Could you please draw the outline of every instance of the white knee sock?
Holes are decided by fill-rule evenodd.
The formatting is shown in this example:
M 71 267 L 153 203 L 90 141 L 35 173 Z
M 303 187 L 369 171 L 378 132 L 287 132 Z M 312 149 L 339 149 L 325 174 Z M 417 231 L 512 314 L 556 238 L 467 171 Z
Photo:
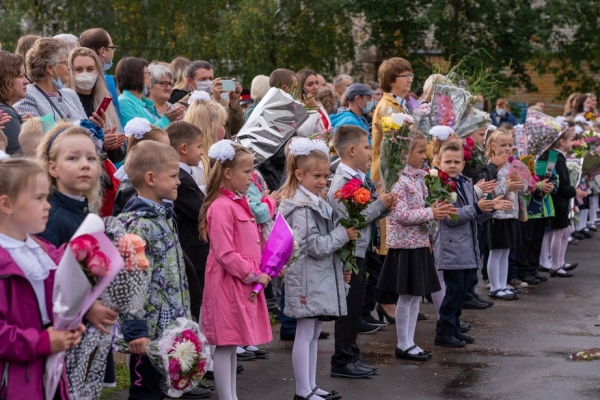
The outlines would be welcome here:
M 443 275 L 443 271 L 439 270 L 437 272 L 438 279 L 441 287 L 441 290 L 437 292 L 431 294 L 435 309 L 437 318 L 439 319 L 439 310 L 441 306 L 446 291 L 446 287 Z
M 308 396 L 316 385 L 311 381 L 311 367 L 314 371 L 312 376 L 316 376 L 316 357 L 318 332 L 315 339 L 316 326 L 317 320 L 310 318 L 298 318 L 297 325 L 292 354 L 292 361 L 296 385 L 296 395 L 304 397 Z M 324 398 L 314 395 L 310 399 L 322 400 Z M 310 353 L 314 350 L 314 355 Z M 318 329 L 320 332 L 320 325 Z
M 551 245 L 552 259 L 552 269 L 557 270 L 561 268 L 564 264 L 564 259 L 568 242 L 569 232 L 569 228 L 562 229 L 552 230 L 552 241 Z
M 237 359 L 236 350 L 237 346 L 217 346 L 215 352 L 213 353 L 214 365 L 214 371 L 215 385 L 217 389 L 220 400 L 237 400 L 236 387 L 236 377 Z
M 546 231 L 544 234 L 540 256 L 539 262 L 540 266 L 547 268 L 552 268 L 551 259 L 551 251 L 552 231 Z
M 506 282 L 501 282 L 500 275 L 500 260 L 503 253 L 503 249 L 495 249 L 490 251 L 487 267 L 488 276 L 490 283 L 490 290 L 491 292 L 503 289 L 506 285 Z

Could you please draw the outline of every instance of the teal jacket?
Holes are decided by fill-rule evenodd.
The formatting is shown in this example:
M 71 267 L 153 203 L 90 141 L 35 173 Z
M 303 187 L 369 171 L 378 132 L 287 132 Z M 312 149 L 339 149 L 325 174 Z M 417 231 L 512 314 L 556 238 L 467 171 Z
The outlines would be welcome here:
M 118 97 L 120 109 L 120 122 L 124 127 L 127 123 L 127 122 L 136 117 L 147 119 L 151 124 L 163 129 L 164 129 L 172 122 L 164 116 L 160 117 L 157 113 L 153 101 L 143 96 L 141 100 L 139 99 L 127 90 L 123 90 L 122 94 Z

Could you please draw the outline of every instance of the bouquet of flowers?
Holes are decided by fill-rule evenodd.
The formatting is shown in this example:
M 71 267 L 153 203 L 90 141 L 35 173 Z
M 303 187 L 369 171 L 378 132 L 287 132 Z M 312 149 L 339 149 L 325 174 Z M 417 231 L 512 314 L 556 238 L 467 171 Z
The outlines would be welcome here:
M 76 328 L 82 321 L 85 314 L 114 279 L 123 267 L 123 260 L 116 248 L 104 233 L 105 227 L 100 217 L 94 214 L 89 214 L 74 235 L 66 247 L 65 251 L 56 271 L 53 293 L 53 312 L 54 316 L 53 327 L 57 330 L 71 330 Z M 52 398 L 58 386 L 65 363 L 65 351 L 50 355 L 45 363 L 44 386 L 47 398 Z M 77 349 L 83 347 L 79 345 Z
M 526 185 L 530 191 L 534 191 L 537 187 L 537 182 L 539 182 L 539 178 L 535 173 L 535 167 L 533 171 L 531 169 L 531 164 L 535 165 L 532 161 L 532 156 L 528 156 L 527 164 L 519 159 L 517 159 L 512 156 L 510 156 L 508 160 L 509 164 L 509 169 L 510 173 L 516 172 L 524 181 Z
M 524 126 L 521 124 L 519 124 L 514 127 L 515 129 L 515 143 L 517 151 L 518 156 L 521 157 L 528 155 L 527 137 L 524 131 Z
M 294 240 L 293 232 L 282 215 L 278 213 L 263 252 L 261 263 L 261 273 L 267 274 L 272 278 L 277 277 L 281 270 L 289 260 L 297 244 Z M 258 294 L 264 287 L 260 284 L 255 284 L 249 299 L 252 302 L 254 302 Z
M 431 170 L 426 170 L 427 174 L 424 179 L 428 190 L 428 195 L 425 200 L 426 206 L 430 207 L 439 202 L 446 200 L 450 203 L 454 204 L 457 200 L 457 183 L 451 180 L 448 174 L 436 168 L 432 168 Z M 451 215 L 450 218 L 457 220 L 457 215 Z
M 166 328 L 160 338 L 149 343 L 145 351 L 152 364 L 163 376 L 160 385 L 167 396 L 176 398 L 198 386 L 205 374 L 210 358 L 210 352 L 205 337 L 200 331 L 198 324 L 185 318 L 179 318 Z
M 486 157 L 484 146 L 480 143 L 476 143 L 472 138 L 468 137 L 463 144 L 463 149 L 465 157 L 465 161 L 475 168 L 480 169 L 485 168 L 488 164 L 487 155 Z
M 412 117 L 406 114 L 398 113 L 393 113 L 388 109 L 382 119 L 383 137 L 381 146 L 380 169 L 382 186 L 386 192 L 391 191 L 392 186 L 398 181 L 399 177 L 406 165 L 407 158 L 409 153 L 411 139 L 410 134 L 411 127 L 414 123 Z
M 312 140 L 320 140 L 324 142 L 327 146 L 329 149 L 329 155 L 332 156 L 337 154 L 332 142 L 333 138 L 333 128 L 331 127 L 322 132 L 314 134 L 309 137 Z
M 353 178 L 334 194 L 334 198 L 340 202 L 344 206 L 347 217 L 340 220 L 340 224 L 346 228 L 354 227 L 359 231 L 366 226 L 366 220 L 362 213 L 372 201 L 371 194 L 369 190 L 363 187 L 360 179 Z M 346 271 L 351 271 L 358 274 L 358 268 L 356 258 L 356 241 L 350 241 L 340 249 L 338 253 Z
M 589 150 L 589 148 L 585 140 L 574 140 L 571 155 L 575 158 L 583 158 L 585 154 L 587 154 Z
M 416 129 L 419 132 L 429 132 L 432 126 L 430 118 L 431 116 L 431 103 L 423 103 L 418 106 L 412 109 L 412 115 L 414 118 Z
M 456 131 L 456 128 L 463 117 L 469 105 L 470 93 L 462 87 L 454 84 L 435 83 L 434 88 L 434 94 L 432 99 L 431 112 L 431 126 L 440 125 L 451 127 Z
M 474 107 L 470 104 L 468 104 L 462 119 L 460 121 L 454 128 L 455 133 L 462 138 L 466 138 L 479 129 L 488 126 L 491 122 L 491 118 L 489 113 L 480 110 Z
M 101 298 L 104 305 L 120 313 L 129 313 L 134 312 L 142 308 L 145 302 L 148 285 L 148 277 L 145 272 L 149 266 L 149 262 L 145 254 L 145 249 L 146 243 L 142 238 L 135 234 L 127 233 L 126 229 L 119 220 L 113 217 L 108 217 L 104 219 L 106 226 L 106 234 L 118 248 L 120 254 L 124 261 L 124 268 L 117 275 L 112 283 L 106 289 Z
M 527 115 L 526 121 L 523 127 L 525 135 L 527 136 L 528 150 L 529 153 L 533 154 L 536 160 L 559 138 L 561 134 L 567 128 L 567 124 L 543 113 L 535 111 L 529 111 Z

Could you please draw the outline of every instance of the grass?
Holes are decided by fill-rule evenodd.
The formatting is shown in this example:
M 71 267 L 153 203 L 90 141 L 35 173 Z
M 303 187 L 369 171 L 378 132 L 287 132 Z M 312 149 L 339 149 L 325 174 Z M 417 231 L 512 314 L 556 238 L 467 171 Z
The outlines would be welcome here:
M 116 387 L 112 388 L 104 388 L 102 392 L 101 400 L 109 400 L 116 399 L 116 394 L 120 391 L 128 388 L 130 383 L 129 372 L 126 361 L 115 361 L 115 365 L 116 379 L 117 380 Z

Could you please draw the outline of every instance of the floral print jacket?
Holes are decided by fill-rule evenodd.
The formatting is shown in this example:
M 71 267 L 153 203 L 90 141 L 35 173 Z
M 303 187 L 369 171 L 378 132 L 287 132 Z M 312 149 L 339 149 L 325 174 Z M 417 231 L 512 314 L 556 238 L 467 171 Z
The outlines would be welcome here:
M 178 318 L 183 317 L 191 319 L 189 294 L 182 249 L 180 245 L 174 222 L 171 204 L 160 205 L 144 201 L 136 195 L 131 198 L 118 218 L 127 227 L 127 231 L 138 235 L 146 241 L 146 255 L 149 260 L 149 267 L 146 271 L 148 278 L 148 292 L 144 308 L 136 312 L 120 315 L 121 328 L 125 342 L 143 337 L 147 337 L 153 340 L 161 336 L 164 329 Z
M 399 181 L 392 187 L 392 193 L 396 198 L 396 205 L 395 209 L 391 211 L 387 218 L 386 241 L 388 248 L 403 249 L 414 249 L 418 248 L 429 247 L 430 243 L 428 229 L 424 224 L 428 221 L 433 220 L 433 212 L 431 208 L 425 208 L 425 200 L 428 195 L 428 191 L 424 179 L 427 172 L 407 165 L 401 175 Z

